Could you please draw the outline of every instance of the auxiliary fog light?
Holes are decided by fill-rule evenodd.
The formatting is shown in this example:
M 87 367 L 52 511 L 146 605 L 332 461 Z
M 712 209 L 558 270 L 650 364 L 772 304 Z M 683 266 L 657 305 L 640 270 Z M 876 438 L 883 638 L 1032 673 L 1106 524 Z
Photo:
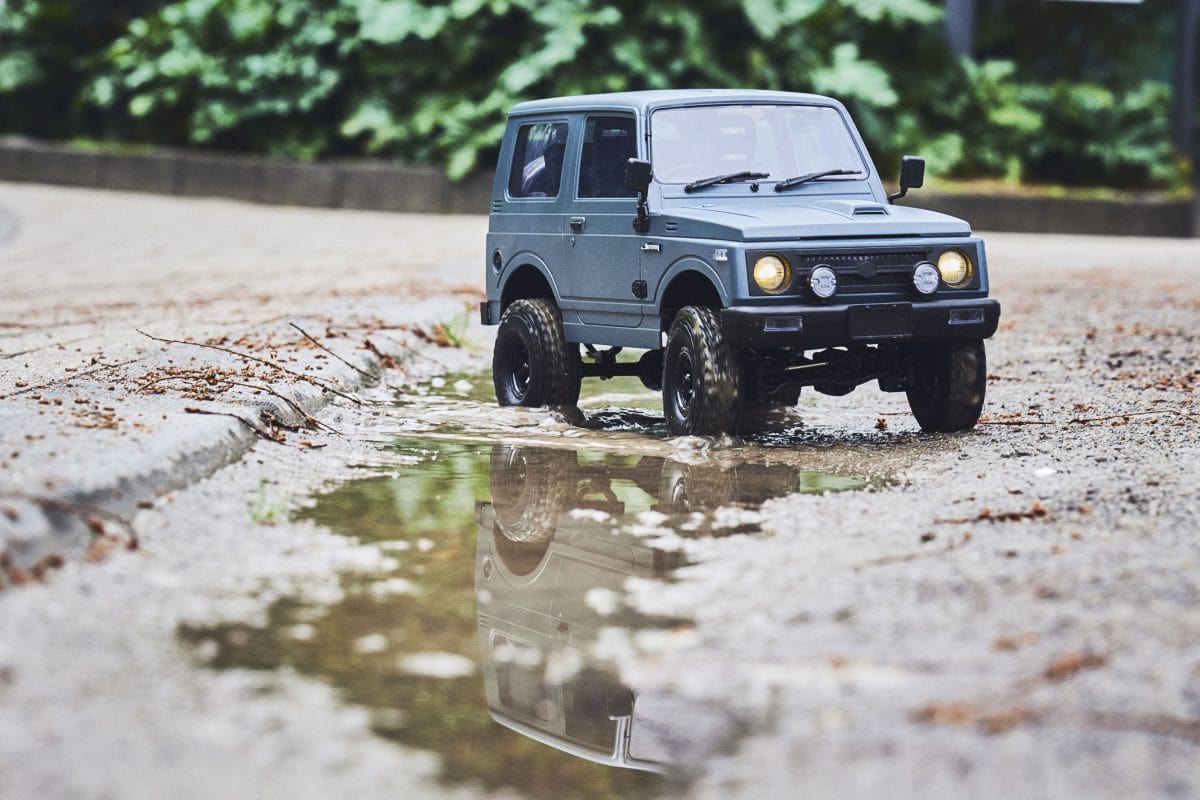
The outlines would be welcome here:
M 837 274 L 832 268 L 826 265 L 819 265 L 810 272 L 809 278 L 810 288 L 818 298 L 828 298 L 834 295 L 837 289 Z
M 753 277 L 757 285 L 764 291 L 770 293 L 776 293 L 782 290 L 790 282 L 791 274 L 789 266 L 784 259 L 776 255 L 766 255 L 759 258 L 756 262 L 753 269 Z
M 926 261 L 917 264 L 914 270 L 913 277 L 913 283 L 918 292 L 923 295 L 931 295 L 936 291 L 940 282 L 939 272 L 933 264 Z
M 947 250 L 939 256 L 937 264 L 942 280 L 949 286 L 958 288 L 965 285 L 972 278 L 972 267 L 970 259 L 963 253 L 957 250 Z

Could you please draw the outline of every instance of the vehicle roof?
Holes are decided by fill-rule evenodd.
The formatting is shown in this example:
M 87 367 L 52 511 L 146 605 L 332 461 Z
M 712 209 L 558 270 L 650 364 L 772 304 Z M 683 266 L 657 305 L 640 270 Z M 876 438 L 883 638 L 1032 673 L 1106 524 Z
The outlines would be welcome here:
M 582 95 L 550 98 L 522 102 L 512 108 L 510 115 L 519 115 L 560 111 L 565 112 L 598 109 L 622 109 L 643 112 L 659 106 L 686 104 L 694 103 L 700 105 L 715 103 L 754 102 L 820 103 L 841 106 L 836 100 L 820 95 L 779 91 L 738 89 L 688 89 L 684 90 L 654 90 Z

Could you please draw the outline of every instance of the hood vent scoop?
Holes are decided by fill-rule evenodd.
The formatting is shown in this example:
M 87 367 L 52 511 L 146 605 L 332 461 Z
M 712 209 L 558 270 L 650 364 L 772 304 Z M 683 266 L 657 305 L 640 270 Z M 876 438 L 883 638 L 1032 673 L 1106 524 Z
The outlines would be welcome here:
M 667 233 L 674 233 L 678 231 L 678 222 L 674 220 L 670 220 L 665 223 L 665 229 Z
M 815 207 L 851 219 L 870 216 L 888 216 L 891 212 L 888 207 L 876 201 L 864 198 L 840 200 L 827 199 L 815 200 L 810 204 Z

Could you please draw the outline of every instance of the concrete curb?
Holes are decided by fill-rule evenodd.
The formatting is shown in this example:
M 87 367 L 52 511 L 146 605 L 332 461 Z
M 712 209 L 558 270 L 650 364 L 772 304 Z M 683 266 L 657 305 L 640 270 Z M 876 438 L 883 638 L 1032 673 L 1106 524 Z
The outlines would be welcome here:
M 124 153 L 106 152 L 17 138 L 0 139 L 0 180 L 201 197 L 219 197 L 271 204 L 418 213 L 487 213 L 493 177 L 484 171 L 459 182 L 452 182 L 437 168 L 404 165 L 389 161 L 358 160 L 309 163 L 252 156 L 169 149 Z
M 85 517 L 21 498 L 39 496 L 66 506 L 99 510 L 131 522 L 140 505 L 203 480 L 225 466 L 237 462 L 263 440 L 247 426 L 227 416 L 179 414 L 186 401 L 171 400 L 162 407 L 164 421 L 169 420 L 162 433 L 148 436 L 118 453 L 111 450 L 91 453 L 96 470 L 86 475 L 65 477 L 50 491 L 39 491 L 37 486 L 0 487 L 0 498 L 8 508 L 16 511 L 13 522 L 0 518 L 0 548 L 18 567 L 27 569 L 49 554 L 61 554 L 74 561 L 81 557 L 93 533 Z M 286 402 L 270 396 L 241 397 L 203 405 L 217 413 L 234 414 L 261 426 L 263 412 L 274 415 L 284 425 L 300 425 L 304 419 Z M 311 384 L 272 386 L 313 417 L 335 398 Z M 335 365 L 321 376 L 352 394 L 368 385 L 362 376 L 343 365 Z M 363 352 L 355 359 L 366 372 L 380 375 L 380 358 Z M 383 353 L 397 358 L 405 356 L 402 349 L 383 337 L 377 337 Z
M 1087 200 L 1067 198 L 1018 197 L 998 195 L 940 194 L 918 190 L 901 201 L 905 205 L 933 210 L 969 220 L 974 229 L 991 231 L 1169 237 L 1192 237 L 1200 235 L 1200 220 L 1195 202 L 1186 200 Z
M 74 561 L 82 557 L 95 532 L 85 514 L 65 512 L 63 508 L 94 509 L 132 522 L 140 506 L 201 481 L 222 468 L 241 459 L 255 446 L 273 447 L 243 423 L 222 414 L 233 414 L 262 427 L 265 411 L 282 425 L 295 426 L 304 422 L 296 407 L 314 417 L 337 397 L 312 382 L 287 382 L 271 386 L 296 406 L 277 397 L 238 390 L 217 401 L 198 402 L 173 395 L 155 405 L 153 415 L 163 414 L 159 430 L 121 443 L 120 447 L 102 444 L 75 453 L 77 466 L 56 464 L 50 474 L 36 469 L 22 480 L 0 483 L 0 501 L 7 515 L 0 515 L 0 549 L 17 567 L 28 569 L 48 555 L 57 554 Z M 381 356 L 358 348 L 342 354 L 355 368 L 331 360 L 319 361 L 319 350 L 304 351 L 308 357 L 296 369 L 315 367 L 313 375 L 352 395 L 374 384 L 366 375 L 383 378 L 382 356 L 406 363 L 408 380 L 419 380 L 428 368 L 411 356 L 435 346 L 409 336 L 403 343 L 380 331 L 370 337 Z M 164 345 L 143 360 L 152 365 L 179 356 L 179 345 Z M 213 352 L 207 363 L 232 366 L 245 362 Z M 327 311 L 324 307 L 291 316 L 302 324 L 317 325 L 309 316 Z M 442 310 L 439 300 L 432 300 L 420 319 L 432 318 Z M 321 432 L 288 434 L 290 447 L 303 438 L 319 438 Z M 184 413 L 187 405 L 203 406 L 210 414 Z M 67 398 L 90 390 L 86 385 L 61 394 Z M 281 327 L 281 323 L 251 328 L 259 332 Z M 51 397 L 59 391 L 49 388 L 40 393 Z M 0 591 L 6 587 L 0 571 Z M 95 380 L 83 375 L 81 382 Z M 458 307 L 459 301 L 444 301 Z
M 452 182 L 439 169 L 379 160 L 362 160 L 309 163 L 242 155 L 220 154 L 162 148 L 139 153 L 113 153 L 17 138 L 1 138 L 0 143 L 0 180 L 203 197 L 222 197 L 269 204 L 400 212 L 488 214 L 492 182 L 491 171 L 480 171 L 460 182 Z M 976 230 L 1018 232 L 1177 237 L 1200 237 L 1200 200 L 1090 200 L 970 194 L 943 194 L 918 190 L 903 201 L 907 205 L 943 212 L 969 220 Z

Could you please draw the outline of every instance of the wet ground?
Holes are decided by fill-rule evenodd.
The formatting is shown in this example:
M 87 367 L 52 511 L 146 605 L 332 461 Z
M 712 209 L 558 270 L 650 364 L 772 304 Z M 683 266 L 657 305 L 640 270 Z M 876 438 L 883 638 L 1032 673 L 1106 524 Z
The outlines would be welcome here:
M 487 372 L 458 372 L 377 399 L 373 423 L 358 434 L 381 454 L 368 475 L 317 495 L 302 517 L 390 554 L 384 569 L 343 577 L 343 599 L 331 604 L 283 596 L 270 607 L 267 625 L 187 626 L 180 634 L 212 668 L 292 669 L 333 685 L 345 702 L 368 708 L 376 736 L 438 754 L 443 785 L 513 791 L 527 797 L 708 796 L 728 763 L 743 771 L 747 753 L 812 714 L 827 743 L 849 724 L 865 725 L 864 749 L 829 756 L 873 779 L 875 769 L 964 725 L 989 737 L 1023 728 L 1043 728 L 1083 766 L 1111 756 L 1123 730 L 1175 740 L 1162 755 L 1169 764 L 1197 733 L 1187 714 L 1128 710 L 1105 690 L 1081 705 L 1055 697 L 1056 684 L 1109 666 L 1115 648 L 1071 610 L 1045 611 L 1074 592 L 1040 566 L 1039 550 L 1064 559 L 1082 542 L 1095 506 L 1111 521 L 1113 509 L 1098 489 L 1060 488 L 1111 434 L 1084 414 L 1075 434 L 1048 449 L 1037 402 L 1017 420 L 1004 410 L 1015 392 L 994 388 L 992 414 L 976 432 L 951 438 L 919 434 L 898 397 L 866 389 L 849 398 L 804 397 L 795 409 L 768 409 L 739 438 L 666 437 L 658 395 L 631 379 L 586 382 L 579 410 L 497 408 Z M 1015 560 L 1033 556 L 1035 606 L 985 632 L 991 650 L 1045 662 L 980 675 L 969 608 L 1027 604 L 1011 594 Z M 899 714 L 910 733 L 879 738 L 877 725 Z M 960 769 L 981 757 L 954 737 Z M 1192 496 L 1153 512 L 1177 520 Z M 1005 485 L 997 509 L 983 497 L 997 478 Z M 954 479 L 955 461 L 991 466 Z M 1164 443 L 1188 441 L 1177 424 L 1161 431 Z M 733 623 L 738 595 L 747 599 L 745 622 Z M 828 764 L 813 765 L 813 785 L 829 779 Z M 810 630 L 809 645 L 796 650 L 795 628 Z M 1191 584 L 1174 588 L 1172 602 L 1193 597 Z M 891 608 L 890 597 L 907 598 L 907 610 Z M 716 590 L 725 596 L 715 604 L 702 594 Z M 769 612 L 760 597 L 777 598 Z
M 388 467 L 317 496 L 301 517 L 390 553 L 383 571 L 345 576 L 341 601 L 328 605 L 285 596 L 270 606 L 267 624 L 187 625 L 180 634 L 212 668 L 270 670 L 287 667 L 331 683 L 347 702 L 370 708 L 372 730 L 385 739 L 438 753 L 444 782 L 518 790 L 527 797 L 646 797 L 677 793 L 703 758 L 731 748 L 744 731 L 738 707 L 696 702 L 669 692 L 639 693 L 622 681 L 619 655 L 628 655 L 630 641 L 643 653 L 690 644 L 694 638 L 689 617 L 646 614 L 626 603 L 626 581 L 666 585 L 688 560 L 687 541 L 737 535 L 762 536 L 760 505 L 788 494 L 872 490 L 887 479 L 807 469 L 793 451 L 804 427 L 798 418 L 781 409 L 762 421 L 765 429 L 743 441 L 668 440 L 657 397 L 634 379 L 589 383 L 577 413 L 495 408 L 488 374 L 460 373 L 435 379 L 385 405 L 383 430 L 399 423 L 406 435 L 375 440 Z M 541 427 L 552 445 L 529 444 Z

